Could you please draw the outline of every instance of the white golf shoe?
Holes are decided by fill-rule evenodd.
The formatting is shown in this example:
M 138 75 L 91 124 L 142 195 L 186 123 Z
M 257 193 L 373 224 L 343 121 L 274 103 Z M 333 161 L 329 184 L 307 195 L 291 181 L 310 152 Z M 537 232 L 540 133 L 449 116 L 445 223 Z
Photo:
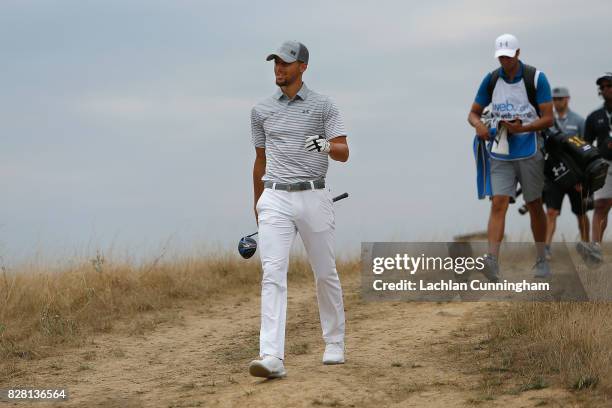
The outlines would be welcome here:
M 327 343 L 323 357 L 323 364 L 327 365 L 342 364 L 345 362 L 344 353 L 344 342 L 338 342 L 334 343 Z
M 264 355 L 261 360 L 254 360 L 250 363 L 249 368 L 249 372 L 252 376 L 272 379 L 273 378 L 281 378 L 286 376 L 286 371 L 283 364 L 283 360 L 273 356 L 268 355 Z

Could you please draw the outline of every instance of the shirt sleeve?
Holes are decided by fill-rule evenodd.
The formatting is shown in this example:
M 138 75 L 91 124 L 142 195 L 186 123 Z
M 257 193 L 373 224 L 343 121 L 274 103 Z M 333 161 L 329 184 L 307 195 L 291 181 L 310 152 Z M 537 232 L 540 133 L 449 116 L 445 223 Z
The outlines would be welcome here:
M 265 148 L 265 143 L 266 139 L 264 130 L 263 126 L 263 122 L 260 117 L 255 108 L 251 109 L 251 125 L 252 139 L 253 145 L 257 148 Z
M 585 120 L 580 116 L 578 117 L 579 121 L 578 128 L 579 137 L 583 139 L 585 139 Z
M 346 136 L 347 134 L 343 118 L 334 102 L 329 98 L 323 112 L 323 117 L 325 134 L 325 138 L 329 140 L 339 136 Z
M 593 114 L 590 114 L 587 118 L 585 122 L 584 129 L 584 140 L 592 145 L 594 141 L 596 136 L 593 126 Z
M 544 73 L 540 71 L 538 78 L 536 86 L 536 101 L 538 105 L 546 103 L 552 102 L 552 97 L 551 88 L 548 80 Z
M 488 92 L 488 87 L 491 80 L 492 74 L 488 73 L 484 78 L 481 83 L 477 92 L 474 102 L 478 104 L 483 108 L 487 106 L 491 103 L 491 97 Z

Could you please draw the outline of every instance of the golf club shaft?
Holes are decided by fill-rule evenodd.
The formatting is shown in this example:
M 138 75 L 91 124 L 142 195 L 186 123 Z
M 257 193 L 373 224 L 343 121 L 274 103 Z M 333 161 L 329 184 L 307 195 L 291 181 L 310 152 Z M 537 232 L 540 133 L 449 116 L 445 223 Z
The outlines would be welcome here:
M 349 194 L 346 192 L 345 192 L 333 198 L 332 201 L 335 202 L 339 201 L 343 199 L 348 198 Z M 246 236 L 246 237 L 250 237 L 254 236 L 258 234 L 258 232 L 256 232 L 251 234 Z

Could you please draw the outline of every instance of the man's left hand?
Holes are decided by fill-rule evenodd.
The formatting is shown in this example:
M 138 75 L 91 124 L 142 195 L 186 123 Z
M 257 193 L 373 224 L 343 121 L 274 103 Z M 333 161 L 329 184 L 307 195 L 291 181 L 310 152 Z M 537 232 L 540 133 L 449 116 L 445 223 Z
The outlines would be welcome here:
M 509 134 L 521 133 L 525 132 L 524 127 L 523 129 L 522 121 L 517 118 L 511 121 L 502 121 L 503 125 L 507 128 Z
M 320 152 L 329 153 L 331 149 L 331 143 L 323 137 L 318 135 L 307 137 L 305 145 L 305 149 L 312 152 Z

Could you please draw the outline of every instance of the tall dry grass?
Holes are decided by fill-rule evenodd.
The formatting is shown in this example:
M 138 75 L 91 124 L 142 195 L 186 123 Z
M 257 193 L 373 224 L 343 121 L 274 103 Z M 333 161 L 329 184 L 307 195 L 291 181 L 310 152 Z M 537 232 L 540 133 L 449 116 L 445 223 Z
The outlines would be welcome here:
M 18 272 L 0 271 L 0 361 L 6 362 L 12 359 L 29 359 L 52 355 L 60 345 L 70 346 L 77 345 L 92 334 L 112 331 L 118 322 L 135 318 L 142 313 L 161 311 L 177 305 L 179 301 L 190 300 L 205 302 L 216 296 L 230 296 L 248 293 L 257 294 L 261 279 L 261 267 L 258 258 L 244 260 L 233 253 L 223 252 L 204 256 L 185 256 L 163 261 L 159 258 L 145 264 L 137 265 L 127 262 L 114 262 L 98 255 L 94 258 L 63 267 L 58 270 L 23 270 Z M 292 256 L 290 265 L 289 281 L 312 279 L 310 267 L 304 257 Z M 338 262 L 339 270 L 356 270 L 357 260 Z M 4 378 L 8 376 L 5 366 Z M 0 371 L 0 384 L 3 375 Z
M 612 391 L 612 381 L 610 377 L 612 365 L 612 303 L 578 302 L 525 303 L 513 304 L 503 310 L 499 319 L 495 319 L 490 325 L 490 350 L 500 366 L 511 370 L 521 378 L 525 387 L 541 387 L 551 382 L 559 382 L 569 389 L 578 390 L 596 388 L 608 394 Z

